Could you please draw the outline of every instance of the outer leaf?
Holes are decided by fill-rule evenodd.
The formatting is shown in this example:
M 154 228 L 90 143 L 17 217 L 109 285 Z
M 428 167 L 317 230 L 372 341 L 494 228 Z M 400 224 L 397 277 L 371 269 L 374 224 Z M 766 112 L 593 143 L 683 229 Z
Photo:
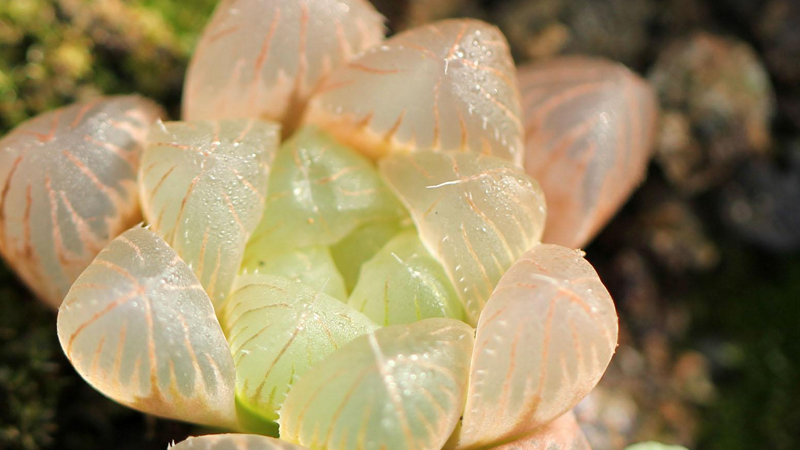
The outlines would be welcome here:
M 58 317 L 58 336 L 65 353 L 80 374 L 99 391 L 119 402 L 144 412 L 170 418 L 217 426 L 235 427 L 233 362 L 210 300 L 194 274 L 168 245 L 151 231 L 137 227 L 126 232 L 110 243 L 76 281 L 62 304 Z
M 316 366 L 291 389 L 280 413 L 281 435 L 286 439 L 309 447 L 329 450 L 369 448 L 431 450 L 440 450 L 456 426 L 462 410 L 470 354 L 473 343 L 473 330 L 461 321 L 436 318 L 405 325 L 391 326 L 357 338 Z
M 153 102 L 134 96 L 101 98 L 87 103 L 77 104 L 46 113 L 20 125 L 0 141 L 0 254 L 35 293 L 53 307 L 60 305 L 71 284 L 109 241 L 140 220 L 137 191 L 135 185 L 141 150 L 148 126 L 163 113 Z
M 337 242 L 361 225 L 378 220 L 397 220 L 406 214 L 402 206 L 381 179 L 371 162 L 352 150 L 339 144 L 327 134 L 311 126 L 299 131 L 281 147 L 276 158 L 273 173 L 270 179 L 266 209 L 250 246 L 292 248 L 315 245 L 327 246 Z
M 510 163 L 497 158 L 483 156 L 475 153 L 445 154 L 429 152 L 419 152 L 412 154 L 397 154 L 380 161 L 381 173 L 409 209 L 425 246 L 441 262 L 457 290 L 470 322 L 476 323 L 483 307 L 500 278 L 513 262 L 540 239 L 545 221 L 545 207 L 543 195 L 536 182 Z
M 334 298 L 314 290 L 300 283 L 283 277 L 259 274 L 242 276 L 237 281 L 236 288 L 225 306 L 224 323 L 236 367 L 237 381 L 237 394 L 241 400 L 270 420 L 278 419 L 276 413 L 290 387 L 323 358 L 354 338 L 377 328 L 367 317 Z
M 523 98 L 526 145 L 525 167 L 527 172 L 540 182 L 548 201 L 549 211 L 544 241 L 571 247 L 584 246 L 615 213 L 644 178 L 654 139 L 658 106 L 654 91 L 645 81 L 620 64 L 602 59 L 570 56 L 557 58 L 521 68 L 519 77 Z
M 330 248 L 332 256 L 345 282 L 348 292 L 352 292 L 358 280 L 360 271 L 363 264 L 374 256 L 388 241 L 403 229 L 401 222 L 393 220 L 387 220 L 368 223 L 354 230 L 348 235 Z
M 336 67 L 357 53 L 378 43 L 383 37 L 383 19 L 366 0 L 229 0 L 220 3 L 202 36 L 188 69 L 184 92 L 183 113 L 188 120 L 239 117 L 264 118 L 281 122 L 288 130 L 299 117 L 312 90 Z
M 401 233 L 394 238 L 374 257 L 363 265 L 358 283 L 348 301 L 353 308 L 364 313 L 375 322 L 382 325 L 389 325 L 415 322 L 426 318 L 439 317 L 447 317 L 464 320 L 464 312 L 452 285 L 441 265 L 426 251 L 415 230 Z
M 494 450 L 591 450 L 591 447 L 575 418 L 573 412 L 569 412 L 544 426 L 533 434 L 529 436 L 507 444 L 498 447 L 494 447 Z
M 183 441 L 176 445 L 170 447 L 171 450 L 307 450 L 306 447 L 293 444 L 277 439 L 258 435 L 246 434 L 224 434 L 220 435 L 211 435 L 196 437 L 191 437 Z
M 276 275 L 299 281 L 307 285 L 316 291 L 325 293 L 341 301 L 346 301 L 347 295 L 344 281 L 335 264 L 327 247 L 317 246 L 307 247 L 286 251 L 275 251 L 269 248 L 259 251 L 251 245 L 246 249 L 245 258 L 242 268 L 245 272 Z
M 476 20 L 446 20 L 398 34 L 379 46 L 373 47 L 351 62 L 340 67 L 328 78 L 310 102 L 306 120 L 321 126 L 358 150 L 376 159 L 390 152 L 399 150 L 472 151 L 493 155 L 521 165 L 523 160 L 522 127 L 515 68 L 505 38 L 497 28 Z
M 612 300 L 593 268 L 582 257 L 581 252 L 554 245 L 539 245 L 530 250 L 511 267 L 498 284 L 478 322 L 475 351 L 472 358 L 470 385 L 463 421 L 460 444 L 464 447 L 478 447 L 523 436 L 546 424 L 575 406 L 597 383 L 607 367 L 617 343 L 617 318 Z
M 218 122 L 171 122 L 153 127 L 148 138 L 149 144 L 144 153 L 140 175 L 143 210 L 148 221 L 193 269 L 216 306 L 220 305 L 228 294 L 241 263 L 246 242 L 258 223 L 263 212 L 269 169 L 278 145 L 278 127 L 273 124 L 251 120 L 227 120 Z

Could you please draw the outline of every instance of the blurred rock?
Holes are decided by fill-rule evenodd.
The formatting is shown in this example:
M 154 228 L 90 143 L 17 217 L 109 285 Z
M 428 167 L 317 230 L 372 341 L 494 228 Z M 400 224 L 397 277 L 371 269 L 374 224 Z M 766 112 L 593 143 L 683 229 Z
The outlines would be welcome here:
M 729 177 L 738 163 L 752 156 L 765 154 L 770 146 L 771 138 L 769 126 L 775 107 L 774 93 L 767 74 L 751 47 L 743 42 L 706 33 L 698 33 L 688 38 L 675 42 L 662 51 L 648 76 L 658 92 L 663 112 L 657 146 L 656 158 L 673 185 L 685 193 L 696 193 L 718 185 Z
M 727 225 L 745 240 L 771 251 L 785 253 L 800 250 L 800 140 L 789 149 L 784 168 L 772 160 L 764 159 L 753 161 L 743 166 L 732 182 L 725 186 L 722 193 L 722 202 L 723 216 Z
M 655 2 L 651 0 L 511 0 L 498 3 L 490 12 L 493 21 L 498 24 L 510 41 L 514 55 L 521 59 L 538 59 L 562 53 L 596 55 L 608 57 L 634 67 L 639 65 L 649 43 L 648 27 L 655 14 Z

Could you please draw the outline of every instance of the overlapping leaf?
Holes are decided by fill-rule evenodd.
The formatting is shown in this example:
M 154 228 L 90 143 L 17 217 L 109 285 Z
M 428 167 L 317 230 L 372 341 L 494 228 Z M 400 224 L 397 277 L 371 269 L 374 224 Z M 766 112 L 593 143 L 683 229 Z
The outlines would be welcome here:
M 569 56 L 521 67 L 519 77 L 522 94 L 526 147 L 525 170 L 540 183 L 548 201 L 549 211 L 544 241 L 574 248 L 585 245 L 613 215 L 644 177 L 652 149 L 658 105 L 654 92 L 642 79 L 620 64 L 595 58 Z
M 431 253 L 442 263 L 459 295 L 470 323 L 476 323 L 483 307 L 500 278 L 513 262 L 540 239 L 545 221 L 544 199 L 538 184 L 510 162 L 474 153 L 450 154 L 426 152 L 391 155 L 380 162 L 382 174 L 410 211 L 422 241 Z
M 299 117 L 311 92 L 333 69 L 363 50 L 379 43 L 383 36 L 383 20 L 367 0 L 230 0 L 221 2 L 203 33 L 188 70 L 184 90 L 183 114 L 187 120 L 230 118 L 238 117 L 261 118 L 282 122 L 286 131 L 290 130 Z
M 371 319 L 381 325 L 390 325 L 415 322 L 423 319 L 437 317 L 447 317 L 464 320 L 464 313 L 454 289 L 443 268 L 425 249 L 415 230 L 410 230 L 399 234 L 362 267 L 359 281 L 347 303 L 353 308 L 364 313 Z
M 497 28 L 476 20 L 446 20 L 401 33 L 335 70 L 310 101 L 306 120 L 321 126 L 355 148 L 374 158 L 399 150 L 472 151 L 496 156 L 521 165 L 523 160 L 522 127 L 519 96 L 515 69 L 505 38 Z
M 331 450 L 359 449 L 370 447 L 388 449 L 440 450 L 453 431 L 461 414 L 473 342 L 473 328 L 457 320 L 436 318 L 409 324 L 389 326 L 355 339 L 319 364 L 297 382 L 289 393 L 280 412 L 281 437 L 312 448 Z
M 520 439 L 516 441 L 493 448 L 493 450 L 592 450 L 576 419 L 572 412 L 569 412 L 542 427 L 531 435 Z
M 338 300 L 296 281 L 278 276 L 257 274 L 241 276 L 237 281 L 236 287 L 225 306 L 223 321 L 234 358 L 237 377 L 237 394 L 242 401 L 269 420 L 277 419 L 276 413 L 289 389 L 298 378 L 302 380 L 305 373 L 326 356 L 356 337 L 377 328 L 367 317 Z
M 266 207 L 263 217 L 254 234 L 250 247 L 259 251 L 269 247 L 290 248 L 318 245 L 327 246 L 336 243 L 359 226 L 375 221 L 386 220 L 399 220 L 405 213 L 403 207 L 381 179 L 374 166 L 361 155 L 338 143 L 327 134 L 312 127 L 306 127 L 298 132 L 282 146 L 277 155 L 270 180 Z
M 169 448 L 171 450 L 308 450 L 304 447 L 293 444 L 277 439 L 264 436 L 248 434 L 224 434 L 220 435 L 210 435 L 198 437 L 191 437 Z
M 103 98 L 54 110 L 23 123 L 0 141 L 0 252 L 14 270 L 39 297 L 55 308 L 60 305 L 71 284 L 108 242 L 140 220 L 136 174 L 147 129 L 161 114 L 161 109 L 148 100 L 133 95 Z
M 154 126 L 150 133 L 141 166 L 140 185 L 143 211 L 149 223 L 179 254 L 193 269 L 216 306 L 220 305 L 229 292 L 242 260 L 246 242 L 258 223 L 263 211 L 270 165 L 278 146 L 278 126 L 269 123 L 243 119 L 205 122 L 171 122 Z
M 126 232 L 110 243 L 78 278 L 62 304 L 58 317 L 58 336 L 65 353 L 79 373 L 97 389 L 118 402 L 148 413 L 170 418 L 218 426 L 236 427 L 234 404 L 234 366 L 226 341 L 210 300 L 192 271 L 164 241 L 151 231 L 137 227 Z
M 606 369 L 617 343 L 617 318 L 613 302 L 596 273 L 580 252 L 555 245 L 544 244 L 535 247 L 518 260 L 501 279 L 480 317 L 471 367 L 470 384 L 460 438 L 461 446 L 471 448 L 514 439 L 530 433 L 568 411 L 594 387 Z

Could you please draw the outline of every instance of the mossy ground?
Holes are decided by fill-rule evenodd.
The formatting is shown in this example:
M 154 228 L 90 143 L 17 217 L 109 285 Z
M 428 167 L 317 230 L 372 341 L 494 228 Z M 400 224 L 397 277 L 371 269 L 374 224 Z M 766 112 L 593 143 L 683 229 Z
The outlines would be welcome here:
M 698 448 L 713 450 L 800 449 L 800 325 L 800 256 L 769 256 L 736 240 L 709 221 L 713 239 L 720 250 L 720 265 L 711 273 L 660 277 L 657 297 L 670 299 L 689 310 L 692 318 L 686 340 L 671 345 L 700 351 L 709 358 L 716 387 L 715 400 L 700 410 Z M 100 93 L 139 92 L 165 105 L 172 116 L 177 118 L 184 71 L 195 41 L 217 0 L 0 0 L 0 133 L 41 112 Z M 163 449 L 170 440 L 180 440 L 197 429 L 188 425 L 147 417 L 107 400 L 79 378 L 63 356 L 55 334 L 55 314 L 34 300 L 28 292 L 0 263 L 0 449 Z M 602 241 L 589 249 L 589 256 L 603 274 L 615 255 L 626 249 Z M 616 222 L 635 220 L 637 210 L 629 208 Z M 483 1 L 486 6 L 501 1 Z M 622 320 L 636 320 L 623 314 Z

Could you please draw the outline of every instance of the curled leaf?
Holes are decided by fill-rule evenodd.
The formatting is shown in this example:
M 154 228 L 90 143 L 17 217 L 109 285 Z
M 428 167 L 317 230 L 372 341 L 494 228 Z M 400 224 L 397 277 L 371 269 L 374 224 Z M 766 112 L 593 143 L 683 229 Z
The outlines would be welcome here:
M 324 360 L 297 382 L 289 393 L 280 412 L 281 437 L 309 447 L 342 450 L 372 447 L 388 449 L 440 450 L 453 431 L 461 414 L 473 341 L 473 328 L 457 320 L 437 318 L 408 324 L 390 326 L 357 338 Z
M 644 80 L 620 64 L 597 58 L 569 56 L 521 67 L 519 75 L 525 125 L 525 170 L 540 183 L 547 199 L 549 209 L 544 241 L 575 248 L 585 245 L 617 211 L 644 178 L 652 150 L 658 106 L 654 91 Z
M 156 125 L 151 130 L 141 166 L 140 183 L 143 211 L 152 228 L 163 237 L 193 269 L 216 306 L 221 305 L 230 290 L 243 258 L 246 242 L 258 223 L 263 212 L 270 166 L 278 145 L 278 127 L 274 124 L 252 120 L 239 119 L 207 122 L 172 122 Z
M 163 112 L 151 101 L 135 96 L 120 96 L 103 98 L 54 110 L 23 123 L 0 141 L 0 252 L 14 270 L 39 297 L 53 307 L 60 305 L 71 284 L 108 242 L 140 220 L 136 175 L 147 129 Z
M 58 337 L 67 356 L 80 375 L 98 390 L 116 401 L 144 412 L 164 417 L 216 426 L 236 427 L 234 404 L 234 366 L 226 341 L 210 300 L 195 276 L 173 249 L 151 231 L 137 227 L 124 233 L 110 243 L 78 278 L 62 304 L 58 317 Z
M 497 28 L 477 20 L 445 20 L 398 34 L 335 70 L 310 101 L 306 120 L 325 128 L 343 142 L 376 159 L 397 150 L 472 151 L 499 157 L 521 165 L 523 160 L 522 127 L 516 72 L 505 38 Z
M 236 368 L 236 390 L 240 400 L 269 420 L 276 420 L 278 410 L 291 386 L 323 358 L 354 338 L 377 328 L 367 317 L 338 300 L 298 282 L 279 276 L 258 274 L 241 276 L 237 281 L 236 287 L 225 306 L 223 323 L 231 348 Z
M 258 118 L 282 122 L 285 130 L 290 131 L 304 109 L 307 98 L 330 71 L 363 50 L 379 43 L 383 36 L 383 19 L 367 0 L 229 0 L 220 3 L 203 33 L 188 69 L 184 90 L 183 114 L 187 120 L 199 120 L 239 117 Z
M 264 436 L 248 434 L 222 434 L 220 435 L 211 435 L 196 437 L 191 437 L 169 448 L 169 450 L 308 450 L 304 447 L 273 438 Z
M 535 247 L 520 258 L 501 279 L 483 311 L 478 323 L 475 349 L 472 359 L 470 383 L 460 439 L 462 447 L 479 447 L 523 436 L 546 424 L 575 406 L 597 383 L 607 367 L 617 343 L 617 318 L 613 301 L 594 270 L 578 251 L 554 245 L 544 244 Z
M 460 298 L 470 322 L 476 323 L 483 307 L 501 276 L 525 251 L 538 242 L 542 234 L 545 218 L 544 198 L 538 184 L 510 162 L 470 152 L 448 154 L 429 152 L 394 154 L 380 162 L 381 173 L 410 211 L 422 241 L 430 252 L 442 263 Z

